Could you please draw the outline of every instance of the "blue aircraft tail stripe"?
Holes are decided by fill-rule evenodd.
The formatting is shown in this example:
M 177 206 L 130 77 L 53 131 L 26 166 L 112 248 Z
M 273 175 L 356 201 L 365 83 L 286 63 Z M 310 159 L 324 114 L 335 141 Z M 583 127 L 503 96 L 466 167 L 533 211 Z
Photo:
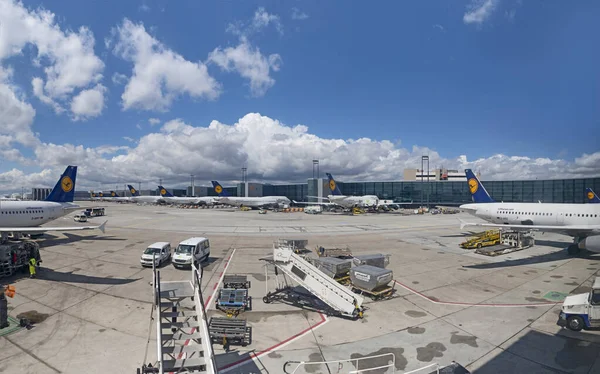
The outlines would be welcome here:
M 222 197 L 225 196 L 229 196 L 229 195 L 218 181 L 211 181 L 212 184 L 214 189 L 218 196 Z
M 471 169 L 466 169 L 465 172 L 468 184 L 469 190 L 472 196 L 473 201 L 476 203 L 488 203 L 495 202 L 491 197 L 485 188 L 474 174 Z
M 162 186 L 158 185 L 160 195 L 164 197 L 174 197 L 167 189 Z M 164 195 L 163 193 L 164 190 Z
M 73 202 L 74 198 L 77 169 L 77 166 L 73 166 L 69 165 L 65 170 L 59 179 L 55 186 L 51 192 L 45 200 L 45 201 L 56 202 Z
M 132 196 L 140 196 L 139 193 L 140 192 L 136 190 L 133 186 L 129 185 L 128 186 L 128 187 Z
M 325 174 L 327 175 L 329 182 L 329 187 L 332 192 L 332 195 L 342 195 L 341 191 L 337 185 L 337 184 L 332 175 L 333 174 L 327 173 Z
M 586 188 L 586 195 L 588 203 L 600 203 L 600 199 L 591 188 Z

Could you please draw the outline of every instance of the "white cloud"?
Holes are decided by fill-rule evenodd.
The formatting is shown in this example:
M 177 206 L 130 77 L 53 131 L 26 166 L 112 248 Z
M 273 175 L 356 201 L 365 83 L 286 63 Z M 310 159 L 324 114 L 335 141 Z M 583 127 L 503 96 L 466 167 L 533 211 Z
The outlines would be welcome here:
M 123 106 L 125 110 L 133 108 L 147 110 L 164 111 L 168 109 L 175 98 L 180 95 L 186 94 L 194 98 L 216 99 L 220 93 L 220 86 L 217 81 L 210 76 L 205 65 L 201 62 L 191 62 L 167 47 L 147 33 L 143 24 L 136 24 L 125 18 L 123 23 L 112 31 L 117 40 L 114 50 L 115 54 L 134 64 L 133 74 L 129 80 L 122 95 Z
M 297 20 L 304 20 L 308 18 L 309 18 L 308 14 L 299 10 L 298 8 L 294 7 L 292 9 L 292 19 Z
M 16 142 L 29 147 L 37 145 L 39 141 L 33 132 L 31 128 L 36 112 L 30 104 L 25 102 L 19 93 L 19 89 L 11 83 L 10 79 L 12 75 L 12 69 L 4 69 L 0 67 L 0 135 L 2 139 L 1 145 L 9 147 L 12 142 Z
M 260 50 L 256 47 L 251 46 L 247 40 L 243 39 L 237 47 L 228 47 L 224 49 L 217 48 L 209 54 L 208 60 L 216 64 L 226 71 L 235 71 L 243 77 L 250 81 L 250 86 L 251 94 L 256 97 L 264 95 L 268 89 L 274 85 L 275 81 L 270 75 L 271 70 L 278 71 L 282 62 L 279 54 L 272 54 L 267 57 L 261 54 Z
M 148 121 L 152 127 L 153 126 L 159 124 L 161 122 L 160 119 L 156 118 L 150 118 Z
M 125 136 L 124 138 L 123 136 L 123 139 L 133 143 L 137 143 L 137 140 L 133 138 Z
M 128 77 L 124 74 L 118 73 L 114 73 L 112 76 L 112 82 L 116 85 L 121 85 L 126 83 L 128 79 Z
M 150 12 L 151 9 L 147 4 L 143 3 L 145 4 L 140 5 L 138 9 L 143 12 Z
M 100 115 L 104 107 L 104 94 L 107 90 L 103 85 L 99 84 L 91 89 L 81 91 L 73 100 L 71 104 L 71 110 L 74 115 L 74 120 L 85 120 Z
M 463 17 L 463 22 L 466 24 L 481 24 L 488 19 L 496 7 L 498 0 L 472 0 L 467 9 Z
M 273 25 L 279 34 L 283 36 L 283 26 L 279 16 L 267 12 L 263 7 L 259 7 L 255 12 L 252 19 L 247 22 L 238 22 L 228 25 L 226 31 L 230 32 L 243 38 L 247 38 L 254 34 L 259 32 L 270 25 Z
M 225 183 L 238 179 L 241 165 L 248 165 L 249 180 L 274 182 L 302 182 L 312 175 L 312 159 L 319 158 L 322 172 L 332 172 L 340 181 L 365 180 L 375 181 L 401 180 L 404 168 L 419 168 L 421 155 L 429 155 L 431 168 L 442 167 L 457 169 L 471 168 L 482 173 L 483 180 L 543 179 L 600 176 L 600 152 L 582 155 L 573 161 L 545 158 L 534 158 L 499 154 L 484 158 L 470 160 L 466 155 L 448 158 L 427 147 L 403 147 L 388 140 L 378 141 L 367 138 L 353 139 L 338 139 L 322 138 L 310 133 L 308 127 L 302 125 L 288 126 L 274 119 L 255 113 L 249 113 L 230 126 L 213 120 L 208 126 L 194 126 L 179 119 L 168 121 L 156 132 L 145 135 L 138 139 L 123 137 L 132 142 L 130 147 L 105 146 L 94 148 L 65 144 L 43 144 L 35 149 L 36 163 L 55 172 L 46 185 L 52 186 L 67 164 L 79 165 L 78 189 L 97 188 L 99 184 L 117 181 L 122 184 L 140 181 L 152 183 L 161 178 L 171 186 L 186 186 L 189 181 L 189 174 L 202 175 L 207 185 L 213 178 Z M 0 173 L 0 191 L 9 190 L 16 184 L 3 183 Z M 9 153 L 8 156 L 18 159 L 18 153 Z M 0 136 L 0 145 L 4 140 Z
M 37 54 L 33 62 L 37 66 L 43 66 L 46 77 L 45 81 L 37 76 L 32 82 L 34 93 L 41 101 L 53 107 L 57 113 L 62 112 L 62 106 L 56 102 L 68 102 L 77 90 L 83 89 L 101 80 L 104 64 L 94 53 L 94 37 L 89 29 L 82 26 L 76 31 L 62 31 L 60 27 L 55 21 L 55 16 L 52 12 L 40 8 L 33 10 L 25 8 L 22 3 L 9 0 L 5 0 L 0 7 L 0 24 L 3 30 L 0 34 L 0 61 L 21 54 L 27 45 L 32 45 L 36 47 Z
M 445 32 L 445 28 L 441 25 L 440 24 L 436 24 L 434 25 L 433 26 L 433 27 L 438 29 L 443 32 Z
M 138 123 L 137 125 L 136 123 L 136 128 L 140 130 L 142 130 L 142 126 Z

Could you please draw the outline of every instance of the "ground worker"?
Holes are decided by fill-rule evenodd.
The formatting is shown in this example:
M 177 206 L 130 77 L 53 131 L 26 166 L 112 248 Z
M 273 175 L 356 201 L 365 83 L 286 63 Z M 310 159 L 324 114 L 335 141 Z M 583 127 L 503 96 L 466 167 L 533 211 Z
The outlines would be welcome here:
M 30 278 L 35 278 L 36 276 L 36 268 L 35 270 L 36 264 L 36 259 L 32 257 L 29 261 L 29 266 Z

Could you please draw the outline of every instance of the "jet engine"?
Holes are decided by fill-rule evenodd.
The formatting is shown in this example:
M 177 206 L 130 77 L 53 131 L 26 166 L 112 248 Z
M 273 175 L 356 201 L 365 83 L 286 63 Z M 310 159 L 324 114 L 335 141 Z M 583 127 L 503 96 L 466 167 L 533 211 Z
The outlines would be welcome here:
M 600 235 L 596 235 L 594 236 L 590 236 L 585 238 L 579 242 L 578 247 L 581 249 L 585 249 L 592 252 L 600 252 Z

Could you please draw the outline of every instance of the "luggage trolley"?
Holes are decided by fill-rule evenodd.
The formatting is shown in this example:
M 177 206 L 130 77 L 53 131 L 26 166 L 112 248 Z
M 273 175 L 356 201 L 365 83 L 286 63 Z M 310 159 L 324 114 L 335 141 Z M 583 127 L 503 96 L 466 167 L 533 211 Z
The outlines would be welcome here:
M 251 284 L 246 275 L 241 275 L 233 274 L 224 276 L 223 281 L 223 288 L 220 289 L 218 298 L 216 302 L 216 308 L 226 313 L 227 317 L 235 317 L 245 310 L 251 310 L 251 297 L 247 295 Z

